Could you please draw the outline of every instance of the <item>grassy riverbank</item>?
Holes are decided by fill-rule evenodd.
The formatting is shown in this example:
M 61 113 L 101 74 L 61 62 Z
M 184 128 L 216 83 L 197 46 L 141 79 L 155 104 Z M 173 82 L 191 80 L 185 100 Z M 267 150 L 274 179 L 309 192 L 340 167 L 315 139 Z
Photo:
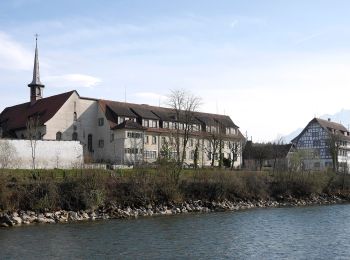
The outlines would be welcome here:
M 133 206 L 138 207 L 153 204 L 179 203 L 191 200 L 218 201 L 226 200 L 233 201 L 256 200 L 282 200 L 287 197 L 300 198 L 306 198 L 312 195 L 327 194 L 333 194 L 348 197 L 350 189 L 350 176 L 338 175 L 331 172 L 276 173 L 262 172 L 231 171 L 214 169 L 184 170 L 177 179 L 170 167 L 164 167 L 160 169 L 139 169 L 119 171 L 87 170 L 44 170 L 40 171 L 6 170 L 0 170 L 0 210 L 7 211 L 19 210 L 52 211 L 60 209 L 67 210 L 76 210 L 94 209 L 102 205 L 112 202 L 124 206 Z

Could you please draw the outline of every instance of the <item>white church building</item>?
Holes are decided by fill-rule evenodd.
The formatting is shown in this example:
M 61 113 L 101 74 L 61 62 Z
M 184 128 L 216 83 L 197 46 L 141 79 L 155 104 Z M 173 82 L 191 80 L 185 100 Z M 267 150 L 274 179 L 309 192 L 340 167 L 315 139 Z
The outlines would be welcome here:
M 184 122 L 177 120 L 173 109 L 168 108 L 82 97 L 76 90 L 48 97 L 43 97 L 43 90 L 45 86 L 40 82 L 38 49 L 36 44 L 34 61 L 33 80 L 28 86 L 30 90 L 30 101 L 20 104 L 5 108 L 0 115 L 0 138 L 17 139 L 27 139 L 34 138 L 44 140 L 80 141 L 83 147 L 85 162 L 100 162 L 121 165 L 130 165 L 144 163 L 154 163 L 162 154 L 165 146 L 170 147 L 170 154 L 175 155 L 173 144 L 174 133 L 181 133 Z M 242 163 L 242 151 L 241 147 L 244 137 L 228 115 L 224 115 L 194 112 L 191 131 L 186 150 L 184 162 L 190 165 L 194 163 L 194 157 L 196 157 L 198 166 L 209 166 L 213 162 L 217 166 L 219 158 L 231 159 L 235 167 L 240 167 Z M 221 149 L 215 149 L 213 143 L 220 136 Z M 221 151 L 221 156 L 217 153 Z

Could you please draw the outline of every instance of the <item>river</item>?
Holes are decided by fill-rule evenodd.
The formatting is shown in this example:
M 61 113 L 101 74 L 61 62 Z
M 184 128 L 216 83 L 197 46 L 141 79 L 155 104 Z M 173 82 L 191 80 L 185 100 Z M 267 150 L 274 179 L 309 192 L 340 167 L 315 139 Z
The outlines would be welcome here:
M 339 205 L 285 208 L 255 209 L 236 212 L 227 212 L 204 214 L 194 214 L 160 217 L 141 218 L 133 220 L 112 220 L 80 223 L 58 224 L 46 224 L 0 229 L 0 259 L 140 259 L 290 259 L 350 259 L 350 204 Z

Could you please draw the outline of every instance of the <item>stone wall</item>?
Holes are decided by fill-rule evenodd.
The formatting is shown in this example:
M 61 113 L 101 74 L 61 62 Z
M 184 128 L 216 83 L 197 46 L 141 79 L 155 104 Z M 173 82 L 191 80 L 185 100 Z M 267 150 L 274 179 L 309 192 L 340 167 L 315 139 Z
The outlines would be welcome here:
M 40 169 L 47 169 L 60 168 L 65 169 L 70 168 L 81 167 L 83 163 L 83 148 L 79 141 L 46 141 L 36 140 L 35 157 L 35 168 Z M 12 140 L 0 139 L 0 168 L 23 169 L 33 169 L 32 151 L 35 143 L 28 140 Z

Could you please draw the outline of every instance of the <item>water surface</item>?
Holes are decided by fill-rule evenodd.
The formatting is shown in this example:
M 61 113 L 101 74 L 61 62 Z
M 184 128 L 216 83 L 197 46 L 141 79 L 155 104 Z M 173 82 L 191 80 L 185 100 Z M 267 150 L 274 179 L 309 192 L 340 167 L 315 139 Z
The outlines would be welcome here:
M 193 214 L 163 217 L 140 218 L 135 220 L 115 220 L 79 223 L 25 226 L 7 229 L 0 229 L 0 258 L 35 259 L 138 259 L 273 259 L 350 259 L 350 205 L 334 205 L 330 206 L 322 206 L 291 208 L 256 209 L 237 212 L 232 212 L 201 214 Z

